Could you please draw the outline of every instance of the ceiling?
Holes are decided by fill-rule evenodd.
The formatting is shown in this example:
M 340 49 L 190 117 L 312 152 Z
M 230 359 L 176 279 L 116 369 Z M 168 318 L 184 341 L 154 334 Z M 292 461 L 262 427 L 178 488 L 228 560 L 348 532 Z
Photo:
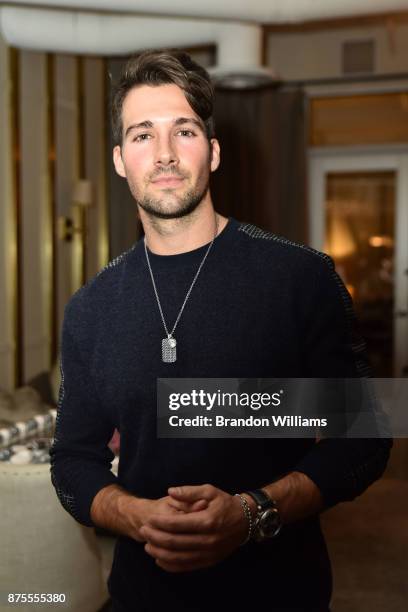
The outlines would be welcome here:
M 408 10 L 408 0 L 221 0 L 205 0 L 205 2 L 196 2 L 189 0 L 135 0 L 7 0 L 1 4 L 45 7 L 54 8 L 65 8 L 97 11 L 142 13 L 153 15 L 181 16 L 236 20 L 241 20 L 258 23 L 272 23 L 296 22 L 339 17 L 396 12 Z
M 259 66 L 262 48 L 262 25 L 277 26 L 281 24 L 303 24 L 316 21 L 379 15 L 408 14 L 408 0 L 207 0 L 203 1 L 189 0 L 0 0 L 0 28 L 2 35 L 8 44 L 17 48 L 62 53 L 105 55 L 125 55 L 145 48 L 156 47 L 192 46 L 214 44 L 217 48 L 217 64 L 224 68 Z

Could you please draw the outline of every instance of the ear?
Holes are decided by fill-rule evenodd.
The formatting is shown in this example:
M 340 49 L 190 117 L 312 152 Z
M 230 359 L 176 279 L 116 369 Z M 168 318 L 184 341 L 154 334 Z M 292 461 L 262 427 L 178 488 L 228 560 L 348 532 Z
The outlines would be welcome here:
M 113 160 L 115 168 L 116 171 L 118 175 L 124 178 L 126 178 L 126 173 L 122 158 L 121 151 L 121 147 L 117 145 L 117 146 L 114 147 L 113 152 Z
M 220 146 L 218 140 L 214 138 L 212 138 L 210 142 L 210 166 L 211 172 L 214 172 L 218 167 L 220 163 Z

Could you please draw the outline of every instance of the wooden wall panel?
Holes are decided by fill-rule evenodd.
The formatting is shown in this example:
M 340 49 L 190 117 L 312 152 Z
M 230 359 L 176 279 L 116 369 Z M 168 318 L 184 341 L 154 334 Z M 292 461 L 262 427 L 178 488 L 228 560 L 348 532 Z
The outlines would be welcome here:
M 92 205 L 87 212 L 86 261 L 86 273 L 87 279 L 92 277 L 107 263 L 109 256 L 108 217 L 106 187 L 106 156 L 107 152 L 106 113 L 108 103 L 105 90 L 106 66 L 104 60 L 97 58 L 85 58 L 83 66 L 83 85 L 84 101 L 83 118 L 84 132 L 82 136 L 84 140 L 84 177 L 92 182 Z
M 20 56 L 20 108 L 21 188 L 21 238 L 23 333 L 24 342 L 23 379 L 27 381 L 43 371 L 47 371 L 51 364 L 51 306 L 53 289 L 52 285 L 53 231 L 50 214 L 49 191 L 48 135 L 47 102 L 47 59 L 45 54 L 21 51 Z
M 0 388 L 11 390 L 21 380 L 21 353 L 19 349 L 18 322 L 19 317 L 18 280 L 18 188 L 17 182 L 19 161 L 17 157 L 18 121 L 18 114 L 14 112 L 18 97 L 18 56 L 16 51 L 12 52 L 0 35 Z
M 72 199 L 74 185 L 79 176 L 79 141 L 78 126 L 79 122 L 78 103 L 78 87 L 77 74 L 78 64 L 75 57 L 64 55 L 56 55 L 54 61 L 54 102 L 56 159 L 55 166 L 55 190 L 56 216 L 73 218 Z M 72 294 L 80 286 L 81 268 L 81 244 L 76 240 L 70 243 L 58 239 L 56 264 L 57 268 L 57 323 L 58 337 L 60 337 L 65 306 Z
M 402 143 L 408 142 L 408 91 L 398 93 L 391 93 L 320 98 L 315 98 L 310 101 L 310 116 L 309 145 L 314 146 L 369 145 L 373 144 Z

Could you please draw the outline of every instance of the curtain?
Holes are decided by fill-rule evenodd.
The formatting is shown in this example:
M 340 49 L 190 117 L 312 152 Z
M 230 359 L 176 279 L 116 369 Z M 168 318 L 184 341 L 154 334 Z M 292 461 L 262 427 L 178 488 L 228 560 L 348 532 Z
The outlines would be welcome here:
M 265 229 L 299 242 L 307 242 L 306 179 L 306 142 L 304 93 L 300 90 L 285 91 L 270 87 L 260 89 L 240 90 L 216 89 L 215 120 L 216 133 L 221 145 L 221 165 L 211 178 L 212 195 L 216 210 L 227 216 L 232 216 L 241 221 L 253 223 Z

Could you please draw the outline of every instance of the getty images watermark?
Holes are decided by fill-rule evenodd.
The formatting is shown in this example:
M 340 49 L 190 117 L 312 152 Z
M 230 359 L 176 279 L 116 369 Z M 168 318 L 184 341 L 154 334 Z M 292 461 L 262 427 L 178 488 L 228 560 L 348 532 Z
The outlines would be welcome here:
M 283 390 L 273 393 L 261 393 L 257 392 L 249 393 L 226 392 L 219 389 L 213 393 L 200 389 L 193 389 L 189 392 L 178 393 L 172 392 L 169 396 L 168 407 L 170 411 L 177 411 L 181 408 L 200 408 L 206 411 L 211 411 L 215 409 L 226 408 L 230 409 L 247 408 L 253 411 L 258 411 L 262 408 L 271 407 L 277 407 L 281 405 Z M 276 415 L 257 417 L 252 414 L 246 417 L 234 417 L 217 414 L 212 417 L 199 414 L 191 417 L 176 415 L 169 416 L 168 422 L 171 427 L 214 427 L 231 428 L 254 427 L 271 427 L 302 426 L 327 427 L 327 418 L 303 418 L 297 415 Z
M 157 380 L 157 435 L 162 438 L 227 437 L 312 437 L 408 437 L 408 417 L 405 407 L 408 403 L 408 379 L 368 379 L 364 378 L 342 379 L 280 379 L 265 378 L 237 379 L 167 379 Z

